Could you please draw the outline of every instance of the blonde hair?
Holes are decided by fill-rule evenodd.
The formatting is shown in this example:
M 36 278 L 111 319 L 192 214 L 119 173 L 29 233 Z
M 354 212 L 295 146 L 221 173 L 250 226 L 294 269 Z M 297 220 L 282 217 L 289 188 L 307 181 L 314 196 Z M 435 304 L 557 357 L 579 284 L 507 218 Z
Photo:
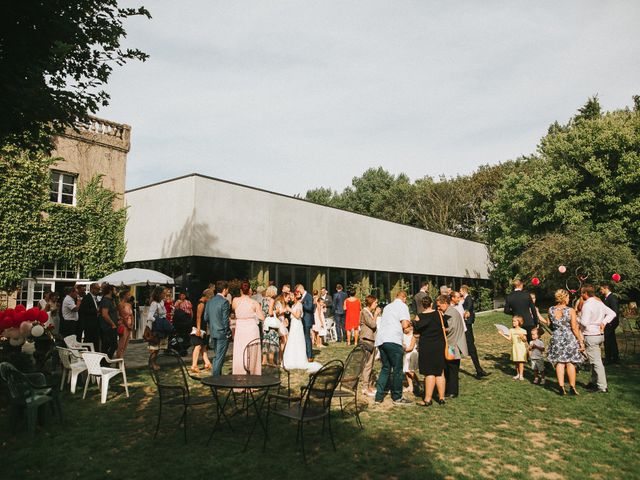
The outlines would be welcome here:
M 524 324 L 524 320 L 522 316 L 518 315 L 514 315 L 512 318 L 512 320 L 517 320 L 519 326 L 521 326 Z
M 202 293 L 202 296 L 208 298 L 214 297 L 215 293 L 214 289 L 210 288 L 206 288 Z
M 554 295 L 555 300 L 557 303 L 561 303 L 568 304 L 569 300 L 569 293 L 567 290 L 563 289 L 557 289 Z
M 265 291 L 265 296 L 271 298 L 275 298 L 277 294 L 277 289 L 275 286 L 271 285 L 272 286 L 267 287 Z

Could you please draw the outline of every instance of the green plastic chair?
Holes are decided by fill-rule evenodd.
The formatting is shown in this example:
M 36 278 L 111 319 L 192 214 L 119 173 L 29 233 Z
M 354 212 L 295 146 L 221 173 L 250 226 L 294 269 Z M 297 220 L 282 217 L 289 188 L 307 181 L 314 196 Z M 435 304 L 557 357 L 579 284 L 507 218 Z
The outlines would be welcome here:
M 18 370 L 11 364 L 6 361 L 0 364 L 0 376 L 7 384 L 11 403 L 9 415 L 12 431 L 15 432 L 19 414 L 23 409 L 26 413 L 28 430 L 30 435 L 34 437 L 39 410 L 42 405 L 51 404 L 52 410 L 57 411 L 60 420 L 62 420 L 62 412 L 57 392 L 53 385 L 49 385 L 44 374 L 40 373 L 23 373 Z

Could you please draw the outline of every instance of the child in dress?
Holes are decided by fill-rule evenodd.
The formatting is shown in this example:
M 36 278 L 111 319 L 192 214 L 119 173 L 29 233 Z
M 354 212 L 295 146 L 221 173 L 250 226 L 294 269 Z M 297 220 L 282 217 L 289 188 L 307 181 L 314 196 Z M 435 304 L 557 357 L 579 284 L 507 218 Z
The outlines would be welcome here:
M 541 329 L 539 328 L 534 328 L 531 332 L 532 339 L 529 343 L 529 354 L 531 362 L 531 367 L 534 373 L 534 378 L 533 383 L 536 384 L 540 383 L 541 385 L 545 385 L 545 368 L 543 356 L 545 348 L 544 342 L 540 339 Z
M 500 335 L 512 342 L 512 349 L 511 360 L 516 364 L 516 374 L 513 378 L 516 380 L 524 380 L 524 364 L 527 359 L 527 346 L 526 331 L 522 327 L 524 320 L 522 316 L 515 315 L 512 319 L 512 327 L 509 331 L 509 335 L 499 332 Z
M 413 328 L 410 327 L 407 333 L 403 333 L 403 348 L 404 352 L 403 363 L 403 370 L 408 386 L 403 390 L 406 392 L 416 391 L 419 387 L 420 383 L 416 373 L 418 355 L 416 339 L 413 334 Z

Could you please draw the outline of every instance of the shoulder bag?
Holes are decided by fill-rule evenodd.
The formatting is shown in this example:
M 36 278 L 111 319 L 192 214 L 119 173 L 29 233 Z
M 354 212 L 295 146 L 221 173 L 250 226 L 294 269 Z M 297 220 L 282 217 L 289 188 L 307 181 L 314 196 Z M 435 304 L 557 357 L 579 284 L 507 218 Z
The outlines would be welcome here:
M 446 329 L 445 329 L 443 317 L 442 312 L 438 311 L 439 316 L 444 337 L 445 343 L 444 355 L 446 360 L 456 360 L 455 353 L 455 348 L 449 346 L 447 339 Z

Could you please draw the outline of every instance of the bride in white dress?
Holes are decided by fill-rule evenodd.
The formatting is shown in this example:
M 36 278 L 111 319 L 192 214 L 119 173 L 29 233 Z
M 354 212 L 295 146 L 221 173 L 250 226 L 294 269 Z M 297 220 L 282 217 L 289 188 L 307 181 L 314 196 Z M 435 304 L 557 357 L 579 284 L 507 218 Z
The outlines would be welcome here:
M 291 313 L 289 329 L 289 335 L 283 357 L 283 362 L 284 368 L 288 370 L 297 369 L 302 369 L 312 371 L 316 371 L 322 366 L 317 362 L 308 362 L 306 351 L 306 346 L 302 321 L 303 308 L 300 299 L 300 294 L 296 291 L 293 305 L 287 306 L 285 310 Z

